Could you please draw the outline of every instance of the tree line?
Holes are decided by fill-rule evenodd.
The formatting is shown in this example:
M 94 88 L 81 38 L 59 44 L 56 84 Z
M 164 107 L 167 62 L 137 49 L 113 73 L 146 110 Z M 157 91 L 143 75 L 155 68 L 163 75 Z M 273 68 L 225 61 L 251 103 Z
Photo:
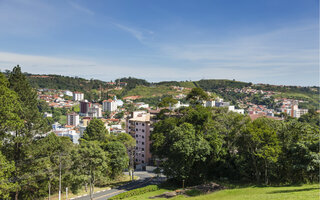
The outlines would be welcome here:
M 199 89 L 193 89 L 188 96 L 192 106 L 181 109 L 169 115 L 164 115 L 162 119 L 157 122 L 151 135 L 151 154 L 158 159 L 165 175 L 173 181 L 180 184 L 183 180 L 190 185 L 212 180 L 220 180 L 237 181 L 260 184 L 284 184 L 314 182 L 319 181 L 319 165 L 320 161 L 319 144 L 319 113 L 311 112 L 298 119 L 290 118 L 282 121 L 266 118 L 259 118 L 253 121 L 246 115 L 230 112 L 225 108 L 205 108 L 199 102 L 206 98 L 206 94 Z
M 46 133 L 51 129 L 40 111 L 43 106 L 39 106 L 36 92 L 31 86 L 26 76 L 21 72 L 21 68 L 17 66 L 12 71 L 7 78 L 0 72 L 0 189 L 0 199 L 41 199 L 59 191 L 63 188 L 68 187 L 73 193 L 77 193 L 80 189 L 88 187 L 91 194 L 93 193 L 94 186 L 103 186 L 122 175 L 123 170 L 128 168 L 129 162 L 127 151 L 135 146 L 135 141 L 130 135 L 126 134 L 110 135 L 101 120 L 93 119 L 85 130 L 84 135 L 80 140 L 80 144 L 73 144 L 69 137 L 58 137 L 53 133 Z

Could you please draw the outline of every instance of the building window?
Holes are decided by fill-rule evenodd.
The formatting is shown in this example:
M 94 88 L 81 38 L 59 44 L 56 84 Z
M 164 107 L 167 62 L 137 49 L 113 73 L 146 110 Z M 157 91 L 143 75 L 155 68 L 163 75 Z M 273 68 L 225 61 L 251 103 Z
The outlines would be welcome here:
M 142 145 L 144 145 L 144 142 L 142 142 Z
M 138 129 L 135 130 L 138 131 Z
M 145 126 L 144 122 L 143 124 L 142 122 L 142 126 Z
M 143 163 L 144 163 L 143 159 L 142 162 Z
M 136 150 L 138 150 L 138 147 L 136 147 Z
M 144 151 L 144 148 L 142 148 L 142 151 Z
M 136 122 L 136 125 L 138 125 L 138 122 Z
M 144 138 L 143 134 L 142 137 L 143 138 Z
M 144 157 L 144 154 L 142 154 L 142 157 Z
M 138 160 L 139 159 L 136 159 L 136 163 Z
M 135 142 L 138 144 L 138 141 Z
M 144 128 L 143 130 L 142 128 L 142 132 L 145 132 Z

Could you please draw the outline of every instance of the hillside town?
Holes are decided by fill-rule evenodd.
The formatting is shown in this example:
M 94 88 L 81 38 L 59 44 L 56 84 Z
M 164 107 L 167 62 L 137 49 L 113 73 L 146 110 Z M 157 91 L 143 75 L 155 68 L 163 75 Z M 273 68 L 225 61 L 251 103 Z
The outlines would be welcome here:
M 52 131 L 58 136 L 66 136 L 70 138 L 72 142 L 78 144 L 80 139 L 83 135 L 86 128 L 92 119 L 97 118 L 102 120 L 106 128 L 110 134 L 115 134 L 124 132 L 130 134 L 136 141 L 135 158 L 135 162 L 137 169 L 141 169 L 151 162 L 152 157 L 150 151 L 150 143 L 149 138 L 153 128 L 153 124 L 157 122 L 157 116 L 163 108 L 152 106 L 143 102 L 139 102 L 139 96 L 129 96 L 125 97 L 121 100 L 115 97 L 103 100 L 99 102 L 90 102 L 85 99 L 84 93 L 66 90 L 42 89 L 38 89 L 38 98 L 46 102 L 51 109 L 52 113 L 46 112 L 44 117 L 54 117 L 55 114 L 54 109 L 66 109 L 68 110 L 62 118 L 67 118 L 63 123 L 60 119 L 52 124 Z M 270 108 L 266 105 L 258 105 L 248 101 L 239 101 L 237 106 L 233 105 L 229 102 L 219 97 L 214 97 L 202 102 L 203 107 L 221 107 L 225 108 L 230 112 L 235 112 L 244 115 L 248 115 L 253 120 L 261 117 L 265 117 L 280 120 L 284 120 L 284 115 L 297 118 L 308 112 L 308 109 L 299 109 L 299 102 L 304 102 L 294 99 L 278 98 L 274 99 L 277 105 L 277 109 Z M 166 108 L 172 111 L 171 115 L 174 115 L 174 111 L 182 107 L 188 107 L 189 103 L 181 103 L 181 100 L 185 99 L 186 95 L 181 91 L 190 91 L 191 88 L 173 86 L 174 89 L 182 93 L 173 96 L 177 103 Z M 270 98 L 278 92 L 258 90 L 249 88 L 242 89 L 234 89 L 233 92 L 245 94 L 260 94 L 265 99 Z M 212 96 L 212 92 L 207 92 L 208 96 Z M 127 83 L 122 83 L 123 87 Z M 130 110 L 126 109 L 131 106 Z

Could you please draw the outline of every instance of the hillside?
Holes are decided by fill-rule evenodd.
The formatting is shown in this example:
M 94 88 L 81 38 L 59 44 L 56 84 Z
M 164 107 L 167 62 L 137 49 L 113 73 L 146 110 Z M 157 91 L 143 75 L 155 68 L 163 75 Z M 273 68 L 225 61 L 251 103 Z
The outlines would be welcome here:
M 114 80 L 116 82 L 107 82 L 93 79 L 89 80 L 83 78 L 55 75 L 38 75 L 25 73 L 33 88 L 44 88 L 77 91 L 84 92 L 87 99 L 90 100 L 96 100 L 99 98 L 101 93 L 102 98 L 108 98 L 108 95 L 114 94 L 121 98 L 131 96 L 140 96 L 139 101 L 144 101 L 151 104 L 156 104 L 161 97 L 182 94 L 187 94 L 190 88 L 199 87 L 207 91 L 212 92 L 231 102 L 235 105 L 240 101 L 247 98 L 255 98 L 249 95 L 237 92 L 234 91 L 240 89 L 251 87 L 253 89 L 267 91 L 272 91 L 277 93 L 273 98 L 288 98 L 302 100 L 305 102 L 299 104 L 301 108 L 318 109 L 320 100 L 319 95 L 319 87 L 282 86 L 263 84 L 255 84 L 231 80 L 225 80 L 205 79 L 197 81 L 164 81 L 156 83 L 151 83 L 145 80 L 131 77 L 126 77 Z M 123 83 L 120 88 L 115 87 L 121 83 Z M 180 90 L 174 87 L 182 87 Z

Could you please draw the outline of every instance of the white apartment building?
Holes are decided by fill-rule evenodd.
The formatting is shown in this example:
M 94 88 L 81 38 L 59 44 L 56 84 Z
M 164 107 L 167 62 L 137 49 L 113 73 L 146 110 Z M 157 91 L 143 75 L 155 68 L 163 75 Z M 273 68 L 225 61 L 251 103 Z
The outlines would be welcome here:
M 208 100 L 210 101 L 206 101 L 205 107 L 215 107 L 215 103 L 217 103 L 213 100 Z
M 84 94 L 79 92 L 73 92 L 73 101 L 80 101 L 84 100 Z
M 244 109 L 235 109 L 235 106 L 229 106 L 228 108 L 228 112 L 229 111 L 235 112 L 240 114 L 244 114 Z
M 135 160 L 137 166 L 145 166 L 149 163 L 151 158 L 150 147 L 150 143 L 149 139 L 150 133 L 150 113 L 146 113 L 145 111 L 136 111 L 131 114 L 131 117 L 127 118 L 126 128 L 126 132 L 136 139 Z
M 73 97 L 73 92 L 72 92 L 68 90 L 64 91 L 64 94 L 68 96 Z
M 74 113 L 71 113 L 67 114 L 67 125 L 76 126 L 80 125 L 79 124 L 79 116 L 78 114 L 73 112 Z
M 102 116 L 102 110 L 100 106 L 95 104 L 93 106 L 88 109 L 88 116 L 94 118 L 101 118 Z
M 117 101 L 109 99 L 110 100 L 104 100 L 103 103 L 103 111 L 107 111 L 112 112 L 117 110 Z

